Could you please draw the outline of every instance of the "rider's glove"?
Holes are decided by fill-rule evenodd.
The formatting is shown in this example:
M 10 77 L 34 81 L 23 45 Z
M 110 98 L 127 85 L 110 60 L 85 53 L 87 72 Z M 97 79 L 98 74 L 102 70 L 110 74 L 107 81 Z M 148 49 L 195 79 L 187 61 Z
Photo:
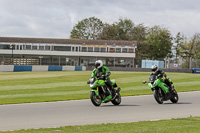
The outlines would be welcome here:
M 111 72 L 107 72 L 106 74 L 106 78 L 107 77 L 111 75 Z

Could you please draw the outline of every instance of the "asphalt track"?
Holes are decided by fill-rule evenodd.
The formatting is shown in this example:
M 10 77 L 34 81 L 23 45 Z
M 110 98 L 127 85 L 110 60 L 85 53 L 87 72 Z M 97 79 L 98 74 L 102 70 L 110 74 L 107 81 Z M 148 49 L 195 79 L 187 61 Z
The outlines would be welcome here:
M 120 123 L 141 121 L 165 119 L 185 117 L 194 116 L 200 116 L 200 91 L 196 91 L 192 92 L 183 92 L 179 93 L 179 101 L 177 104 L 173 104 L 169 101 L 165 102 L 161 105 L 156 103 L 154 99 L 153 95 L 134 96 L 122 97 L 122 103 L 118 106 L 113 106 L 111 103 L 103 104 L 99 107 L 94 107 L 89 99 L 85 100 L 80 100 L 66 101 L 56 102 L 36 103 L 20 104 L 4 105 L 0 105 L 0 131 L 1 131 L 36 128 L 51 128 L 70 125 L 100 124 L 103 123 Z

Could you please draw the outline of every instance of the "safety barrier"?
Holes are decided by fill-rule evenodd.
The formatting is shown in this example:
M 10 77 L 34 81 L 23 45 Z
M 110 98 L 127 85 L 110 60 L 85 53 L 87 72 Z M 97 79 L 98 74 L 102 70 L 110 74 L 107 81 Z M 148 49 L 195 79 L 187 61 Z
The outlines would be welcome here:
M 85 71 L 86 69 L 86 67 L 84 66 L 42 66 L 32 65 L 34 66 L 28 65 L 0 65 L 0 72 L 13 72 L 28 71 Z
M 62 66 L 48 66 L 48 71 L 62 71 Z
M 26 66 L 24 65 L 20 66 L 14 65 L 14 72 L 25 71 L 32 71 L 32 66 Z
M 0 65 L 0 72 L 13 72 L 14 68 L 14 65 Z

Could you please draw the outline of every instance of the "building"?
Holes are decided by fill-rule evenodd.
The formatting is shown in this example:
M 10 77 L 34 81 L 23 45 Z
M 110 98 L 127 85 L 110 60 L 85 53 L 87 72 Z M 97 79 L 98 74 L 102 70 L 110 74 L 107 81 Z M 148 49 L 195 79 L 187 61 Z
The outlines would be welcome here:
M 114 40 L 109 41 L 105 40 L 87 40 L 65 39 L 61 39 L 39 38 L 30 38 L 8 37 L 0 37 L 0 65 L 7 65 L 11 64 L 18 65 L 59 65 L 66 66 L 64 65 L 87 66 L 93 66 L 95 61 L 101 59 L 107 66 L 120 67 L 131 67 L 135 66 L 134 61 L 135 57 L 136 57 L 135 53 L 135 49 L 137 48 L 135 41 L 112 41 Z

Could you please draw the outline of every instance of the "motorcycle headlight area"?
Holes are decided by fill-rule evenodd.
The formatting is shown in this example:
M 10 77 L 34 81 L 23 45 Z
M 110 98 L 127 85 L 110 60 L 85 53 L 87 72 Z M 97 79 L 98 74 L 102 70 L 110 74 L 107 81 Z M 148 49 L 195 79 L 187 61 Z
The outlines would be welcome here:
M 96 83 L 92 84 L 90 84 L 91 89 L 92 87 L 96 86 Z
M 154 82 L 153 86 L 155 86 L 157 83 L 158 82 Z
M 89 80 L 91 84 L 93 84 L 95 80 L 95 78 L 91 77 Z

